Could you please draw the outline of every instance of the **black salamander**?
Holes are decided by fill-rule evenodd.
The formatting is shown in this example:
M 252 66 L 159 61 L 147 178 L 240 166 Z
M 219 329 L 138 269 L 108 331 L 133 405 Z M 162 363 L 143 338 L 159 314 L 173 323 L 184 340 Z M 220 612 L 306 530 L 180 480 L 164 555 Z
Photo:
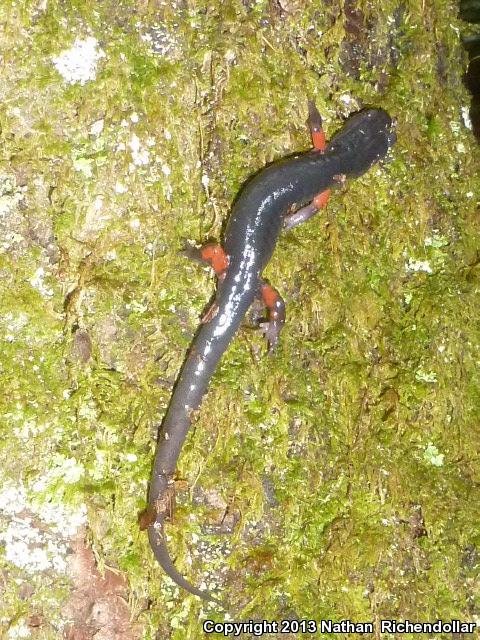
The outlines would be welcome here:
M 147 528 L 150 545 L 158 562 L 171 579 L 187 591 L 204 599 L 220 602 L 211 594 L 192 585 L 179 573 L 171 559 L 165 542 L 164 523 L 170 514 L 174 491 L 175 472 L 178 458 L 190 426 L 192 413 L 199 408 L 218 363 L 255 298 L 261 298 L 268 311 L 268 321 L 263 327 L 270 349 L 276 346 L 280 330 L 285 320 L 285 306 L 277 291 L 261 278 L 261 274 L 271 257 L 282 228 L 291 228 L 313 216 L 326 202 L 332 187 L 348 178 L 360 176 L 385 156 L 395 140 L 391 117 L 382 109 L 365 109 L 348 119 L 342 130 L 326 146 L 319 114 L 313 102 L 309 102 L 309 121 L 314 146 L 313 150 L 279 160 L 263 169 L 245 184 L 233 207 L 225 232 L 223 246 L 209 244 L 200 249 L 190 250 L 191 256 L 204 261 L 213 267 L 218 277 L 218 288 L 214 302 L 203 318 L 177 380 L 170 403 L 159 433 L 148 496 L 148 507 L 141 520 L 141 528 Z

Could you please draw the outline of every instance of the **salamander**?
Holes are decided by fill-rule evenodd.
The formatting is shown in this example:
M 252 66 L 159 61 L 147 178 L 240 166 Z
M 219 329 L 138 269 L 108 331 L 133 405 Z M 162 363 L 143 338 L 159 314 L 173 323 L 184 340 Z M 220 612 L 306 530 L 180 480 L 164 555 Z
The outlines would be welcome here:
M 214 301 L 202 320 L 180 372 L 165 416 L 159 432 L 148 495 L 148 507 L 143 517 L 142 528 L 147 528 L 150 545 L 158 562 L 173 581 L 190 593 L 206 600 L 219 601 L 211 593 L 190 584 L 176 568 L 169 554 L 165 541 L 164 522 L 170 515 L 174 492 L 175 471 L 180 452 L 190 427 L 193 412 L 198 409 L 219 361 L 239 327 L 254 298 L 261 298 L 268 311 L 268 321 L 262 325 L 270 350 L 276 346 L 281 328 L 285 320 L 285 305 L 277 291 L 260 276 L 270 259 L 282 228 L 289 229 L 313 216 L 327 201 L 331 188 L 349 178 L 361 176 L 378 161 L 384 158 L 395 140 L 392 119 L 383 109 L 365 109 L 349 118 L 341 131 L 326 145 L 320 116 L 313 102 L 309 100 L 309 121 L 314 149 L 276 161 L 259 172 L 245 184 L 234 203 L 224 234 L 223 246 L 209 244 L 200 249 L 191 248 L 188 253 L 212 266 L 218 278 L 218 287 Z

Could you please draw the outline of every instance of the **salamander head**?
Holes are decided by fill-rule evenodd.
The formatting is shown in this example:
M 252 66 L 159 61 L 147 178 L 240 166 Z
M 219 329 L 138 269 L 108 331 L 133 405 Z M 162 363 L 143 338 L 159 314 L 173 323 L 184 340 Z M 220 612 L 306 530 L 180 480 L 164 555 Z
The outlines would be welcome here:
M 340 137 L 347 135 L 350 136 L 355 135 L 354 130 L 358 130 L 367 139 L 373 139 L 381 137 L 388 141 L 388 147 L 392 146 L 396 140 L 396 136 L 394 130 L 396 123 L 385 110 L 376 108 L 365 108 L 352 116 L 347 120 L 339 135 L 334 138 L 335 142 Z
M 396 142 L 396 136 L 394 130 L 394 123 L 388 113 L 382 109 L 368 108 L 357 113 L 349 118 L 339 133 L 335 136 L 327 147 L 327 151 L 342 157 L 341 162 L 345 173 L 351 177 L 355 177 L 363 174 L 374 164 L 385 157 L 389 149 Z

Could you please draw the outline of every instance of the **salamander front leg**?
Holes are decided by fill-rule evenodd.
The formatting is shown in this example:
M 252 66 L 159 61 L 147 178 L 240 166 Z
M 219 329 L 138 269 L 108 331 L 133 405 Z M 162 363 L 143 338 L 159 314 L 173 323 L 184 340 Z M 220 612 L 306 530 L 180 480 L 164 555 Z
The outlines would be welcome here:
M 260 323 L 260 327 L 267 339 L 269 352 L 273 351 L 278 343 L 280 332 L 284 324 L 286 316 L 285 305 L 284 301 L 276 289 L 269 285 L 266 281 L 262 281 L 259 292 L 262 300 L 268 312 L 268 321 Z
M 326 147 L 326 140 L 324 131 L 322 118 L 315 104 L 315 100 L 308 100 L 308 117 L 307 122 L 311 136 L 313 148 L 318 151 L 324 151 Z
M 331 193 L 330 188 L 316 195 L 311 203 L 292 213 L 284 217 L 284 229 L 288 230 L 306 221 L 314 215 L 327 204 Z M 321 116 L 313 100 L 308 100 L 308 124 L 312 140 L 313 147 L 316 151 L 323 152 L 326 147 L 326 141 L 323 129 Z
M 326 190 L 316 196 L 311 203 L 303 207 L 292 213 L 285 216 L 283 226 L 285 230 L 289 230 L 313 217 L 320 209 L 324 208 L 330 196 L 330 190 Z

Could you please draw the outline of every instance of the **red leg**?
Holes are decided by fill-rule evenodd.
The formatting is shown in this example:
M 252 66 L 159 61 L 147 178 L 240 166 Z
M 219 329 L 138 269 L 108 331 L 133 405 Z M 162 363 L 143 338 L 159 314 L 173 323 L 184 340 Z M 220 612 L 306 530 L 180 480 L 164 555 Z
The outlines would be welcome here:
M 225 253 L 221 245 L 211 243 L 203 246 L 200 250 L 201 258 L 211 266 L 219 279 L 225 277 L 229 262 L 228 257 Z
M 331 192 L 330 188 L 316 195 L 312 202 L 318 210 L 324 208 L 326 205 L 329 199 Z
M 285 308 L 285 303 L 277 291 L 270 285 L 263 280 L 260 288 L 260 292 L 262 300 L 268 311 L 268 322 L 261 323 L 261 327 L 267 339 L 269 351 L 272 351 L 278 343 L 280 332 L 284 324 L 286 315 Z
M 221 245 L 213 243 L 209 243 L 199 248 L 187 244 L 181 253 L 194 260 L 205 263 L 212 267 L 219 280 L 224 278 L 228 267 L 229 261 L 228 257 L 225 253 Z
M 229 259 L 220 244 L 208 243 L 200 248 L 187 244 L 180 253 L 196 261 L 207 264 L 212 267 L 219 280 L 224 280 L 229 263 Z M 205 324 L 211 321 L 218 313 L 218 305 L 215 300 L 201 318 L 201 323 Z
M 310 131 L 314 149 L 320 151 L 324 151 L 326 146 L 325 134 L 323 129 L 321 116 L 313 100 L 308 100 L 308 124 Z
M 331 190 L 326 190 L 317 195 L 311 203 L 284 217 L 283 228 L 288 230 L 304 222 L 315 215 L 319 210 L 325 206 L 330 196 Z
M 314 215 L 327 204 L 332 190 L 328 189 L 318 194 L 317 194 L 311 203 L 291 214 L 286 216 L 284 220 L 284 229 L 290 229 L 306 221 Z M 308 125 L 310 130 L 313 146 L 316 151 L 324 152 L 326 145 L 325 134 L 323 130 L 321 116 L 313 100 L 308 100 Z

